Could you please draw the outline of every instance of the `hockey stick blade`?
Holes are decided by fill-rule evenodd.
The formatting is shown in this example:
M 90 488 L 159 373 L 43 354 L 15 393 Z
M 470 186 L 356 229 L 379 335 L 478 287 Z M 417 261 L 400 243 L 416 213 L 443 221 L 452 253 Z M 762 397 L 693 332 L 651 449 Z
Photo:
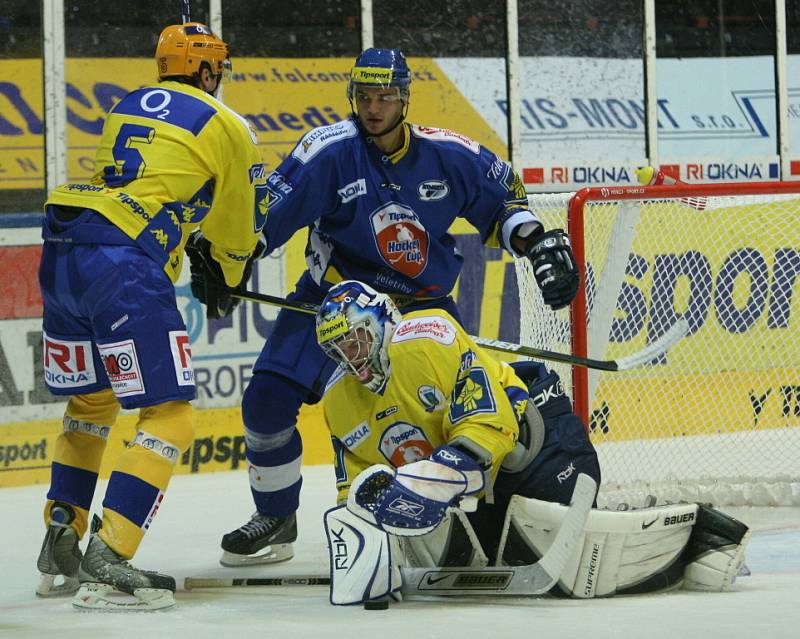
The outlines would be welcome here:
M 570 506 L 552 543 L 539 562 L 530 565 L 510 567 L 460 568 L 401 568 L 403 580 L 402 589 L 403 597 L 428 596 L 452 596 L 497 595 L 528 596 L 545 594 L 556 584 L 576 547 L 583 535 L 586 522 L 593 503 L 597 487 L 596 482 L 586 474 L 580 474 L 577 479 Z
M 475 343 L 489 350 L 508 353 L 515 353 L 519 355 L 549 361 L 553 361 L 586 368 L 613 372 L 627 370 L 651 361 L 665 352 L 674 344 L 687 334 L 689 327 L 685 319 L 681 318 L 661 337 L 640 351 L 619 360 L 601 360 L 589 358 L 516 344 L 499 340 L 474 336 L 470 336 Z M 251 291 L 241 291 L 230 295 L 243 300 L 272 305 L 282 308 L 315 315 L 320 308 L 317 304 L 296 301 Z
M 211 588 L 247 587 L 258 586 L 314 586 L 330 584 L 330 577 L 325 575 L 305 576 L 300 575 L 265 578 L 228 578 L 186 577 L 184 581 L 184 590 Z

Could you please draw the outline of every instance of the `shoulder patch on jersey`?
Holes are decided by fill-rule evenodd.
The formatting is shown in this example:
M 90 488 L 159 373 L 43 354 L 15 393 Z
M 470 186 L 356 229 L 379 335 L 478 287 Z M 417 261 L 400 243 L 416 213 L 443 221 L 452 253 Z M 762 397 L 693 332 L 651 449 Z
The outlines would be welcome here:
M 460 134 L 448 129 L 422 126 L 413 124 L 411 126 L 412 133 L 419 138 L 442 142 L 454 142 L 466 148 L 477 155 L 481 152 L 479 143 L 466 136 Z
M 451 423 L 455 424 L 467 417 L 474 414 L 496 412 L 496 404 L 488 377 L 485 370 L 479 367 L 473 367 L 466 376 L 458 380 L 452 394 L 448 418 L 449 417 Z
M 424 407 L 426 412 L 430 413 L 444 408 L 446 404 L 444 394 L 439 388 L 434 385 L 423 385 L 417 388 L 417 395 Z
M 303 164 L 305 164 L 325 148 L 330 145 L 344 139 L 352 138 L 358 135 L 358 130 L 354 123 L 350 120 L 345 120 L 333 124 L 313 129 L 304 136 L 297 145 L 292 152 L 292 157 Z
M 455 326 L 447 319 L 441 316 L 432 316 L 413 317 L 412 318 L 401 321 L 395 331 L 391 341 L 393 343 L 401 342 L 416 339 L 428 338 L 445 345 L 451 345 L 455 340 L 457 332 Z

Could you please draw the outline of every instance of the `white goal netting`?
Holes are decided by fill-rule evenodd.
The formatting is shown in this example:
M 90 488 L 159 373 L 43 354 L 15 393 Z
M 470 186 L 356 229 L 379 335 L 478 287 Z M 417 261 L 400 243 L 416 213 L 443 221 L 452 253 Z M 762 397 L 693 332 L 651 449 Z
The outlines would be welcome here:
M 640 189 L 636 199 L 613 201 L 607 191 L 573 210 L 570 235 L 577 250 L 585 254 L 586 318 L 544 307 L 527 260 L 516 260 L 521 313 L 521 343 L 571 353 L 574 338 L 583 333 L 590 358 L 617 359 L 641 350 L 682 317 L 689 321 L 689 334 L 657 360 L 634 370 L 612 373 L 592 371 L 573 388 L 573 401 L 585 413 L 604 473 L 599 505 L 613 507 L 620 502 L 638 504 L 650 493 L 661 501 L 699 500 L 717 505 L 800 505 L 800 182 L 795 193 L 749 194 L 747 184 L 725 185 L 724 195 L 707 197 L 693 193 L 691 185 L 683 186 L 682 197 L 647 196 L 651 189 Z M 531 206 L 548 228 L 567 227 L 567 207 L 572 194 L 530 195 Z M 574 374 L 570 366 L 551 364 L 569 387 Z M 576 237 L 576 220 L 582 221 L 582 237 Z

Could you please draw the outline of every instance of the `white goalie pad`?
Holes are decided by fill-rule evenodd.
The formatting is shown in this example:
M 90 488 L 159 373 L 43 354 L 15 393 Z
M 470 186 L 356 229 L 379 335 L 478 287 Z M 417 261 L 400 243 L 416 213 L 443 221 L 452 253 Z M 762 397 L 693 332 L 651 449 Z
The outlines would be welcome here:
M 343 505 L 327 511 L 323 517 L 328 543 L 331 579 L 330 590 L 330 602 L 335 605 L 353 604 L 389 596 L 399 598 L 399 591 L 402 584 L 397 557 L 401 555 L 397 540 L 351 512 Z
M 404 565 L 412 567 L 436 567 L 449 566 L 480 567 L 488 565 L 488 559 L 466 515 L 462 510 L 450 508 L 440 524 L 431 532 L 415 537 L 403 537 L 399 539 L 404 558 Z
M 614 595 L 617 591 L 636 586 L 661 573 L 678 560 L 690 537 L 697 513 L 698 504 L 681 504 L 626 512 L 595 510 L 591 511 L 586 524 L 582 543 L 578 544 L 559 580 L 559 587 L 573 597 L 588 598 Z M 513 544 L 523 543 L 539 557 L 545 553 L 557 533 L 568 508 L 558 504 L 514 496 L 509 507 L 497 556 L 499 564 L 506 551 L 513 553 Z

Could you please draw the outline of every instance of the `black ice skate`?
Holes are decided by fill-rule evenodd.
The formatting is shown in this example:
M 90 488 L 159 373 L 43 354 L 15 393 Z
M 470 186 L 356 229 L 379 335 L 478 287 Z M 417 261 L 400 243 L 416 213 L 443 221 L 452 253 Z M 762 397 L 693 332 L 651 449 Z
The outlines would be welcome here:
M 37 562 L 38 569 L 41 573 L 40 582 L 36 589 L 36 595 L 43 597 L 61 596 L 74 593 L 79 588 L 79 581 L 77 577 L 78 569 L 82 556 L 78 546 L 79 541 L 76 531 L 69 525 L 75 518 L 74 510 L 70 505 L 60 502 L 55 502 L 50 511 L 50 521 Z
M 81 583 L 80 588 L 73 601 L 74 607 L 86 609 L 121 610 L 155 610 L 169 607 L 175 604 L 174 593 L 176 585 L 172 577 L 151 571 L 145 571 L 135 568 L 108 546 L 97 534 L 93 534 L 78 570 L 78 576 Z
M 268 564 L 287 560 L 293 557 L 293 543 L 297 537 L 296 513 L 283 517 L 269 516 L 256 512 L 246 524 L 224 536 L 221 543 L 223 554 L 219 562 L 224 566 L 235 567 L 247 565 Z

